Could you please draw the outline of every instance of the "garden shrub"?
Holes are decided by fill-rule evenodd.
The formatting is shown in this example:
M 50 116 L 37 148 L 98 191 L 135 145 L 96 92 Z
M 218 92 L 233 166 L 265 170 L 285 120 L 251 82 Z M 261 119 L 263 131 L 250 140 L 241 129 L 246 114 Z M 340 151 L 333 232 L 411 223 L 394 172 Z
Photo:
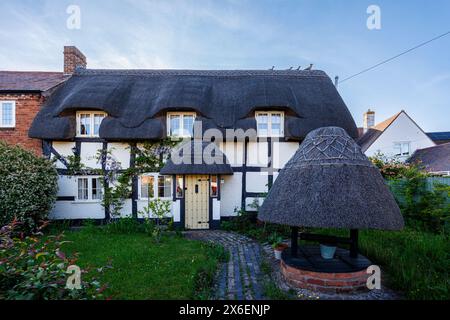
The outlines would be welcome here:
M 450 203 L 449 199 L 450 193 L 450 186 L 440 184 L 436 184 L 429 188 L 427 180 L 431 176 L 419 166 L 421 165 L 413 164 L 407 164 L 383 157 L 382 155 L 377 155 L 370 160 L 379 168 L 381 173 L 385 178 L 400 208 L 407 225 L 416 229 L 431 232 L 438 233 L 446 231 L 446 226 L 450 219 Z
M 65 243 L 63 234 L 43 238 L 40 232 L 47 224 L 37 227 L 38 232 L 32 235 L 24 236 L 17 232 L 20 227 L 21 223 L 16 220 L 0 229 L 0 300 L 42 300 L 85 299 L 99 299 L 103 297 L 102 293 L 106 288 L 93 278 L 88 281 L 82 281 L 85 277 L 81 276 L 81 289 L 67 289 L 66 284 L 69 276 L 67 272 L 69 265 L 75 265 L 78 255 L 66 256 L 61 250 L 61 245 Z
M 10 146 L 3 142 L 0 142 L 0 225 L 8 224 L 16 218 L 26 230 L 32 230 L 36 228 L 40 220 L 45 220 L 55 201 L 58 188 L 57 183 L 57 172 L 52 162 L 49 160 L 36 156 L 31 152 L 23 149 L 17 146 Z

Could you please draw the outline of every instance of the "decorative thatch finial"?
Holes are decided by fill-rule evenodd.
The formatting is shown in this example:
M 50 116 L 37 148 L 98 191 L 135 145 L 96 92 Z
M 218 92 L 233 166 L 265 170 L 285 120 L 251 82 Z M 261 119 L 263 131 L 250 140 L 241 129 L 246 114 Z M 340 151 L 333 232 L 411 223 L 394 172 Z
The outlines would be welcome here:
M 396 230 L 403 228 L 404 222 L 399 208 L 379 171 L 362 152 L 360 148 L 344 129 L 337 127 L 323 127 L 309 133 L 295 154 L 281 171 L 259 211 L 258 218 L 263 221 L 294 227 L 293 240 L 297 227 L 341 228 L 354 230 L 351 243 L 355 246 L 353 256 L 357 255 L 357 229 L 373 229 Z M 314 237 L 309 240 L 321 240 Z M 292 245 L 296 247 L 296 238 Z

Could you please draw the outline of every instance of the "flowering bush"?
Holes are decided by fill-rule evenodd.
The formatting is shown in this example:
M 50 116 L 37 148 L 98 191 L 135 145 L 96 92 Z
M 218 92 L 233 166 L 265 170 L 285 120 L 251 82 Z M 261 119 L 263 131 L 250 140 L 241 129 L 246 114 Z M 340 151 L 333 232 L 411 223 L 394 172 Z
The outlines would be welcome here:
M 76 289 L 65 288 L 69 276 L 67 267 L 75 265 L 77 259 L 76 255 L 68 258 L 61 250 L 61 246 L 64 242 L 62 234 L 55 236 L 49 236 L 43 240 L 40 231 L 47 225 L 44 224 L 37 228 L 38 232 L 32 235 L 25 236 L 17 231 L 21 223 L 16 220 L 0 229 L 0 299 L 21 300 L 55 299 L 59 300 L 66 299 L 101 299 L 106 286 L 101 287 L 98 281 L 94 280 L 80 282 L 82 288 Z M 84 270 L 82 274 L 88 272 Z
M 44 158 L 35 156 L 32 152 L 23 149 L 17 146 L 10 146 L 0 141 L 0 225 L 4 225 L 9 223 L 15 218 L 19 220 L 24 228 L 31 230 L 35 229 L 40 220 L 44 220 L 52 207 L 56 199 L 57 187 L 57 172 L 52 162 Z

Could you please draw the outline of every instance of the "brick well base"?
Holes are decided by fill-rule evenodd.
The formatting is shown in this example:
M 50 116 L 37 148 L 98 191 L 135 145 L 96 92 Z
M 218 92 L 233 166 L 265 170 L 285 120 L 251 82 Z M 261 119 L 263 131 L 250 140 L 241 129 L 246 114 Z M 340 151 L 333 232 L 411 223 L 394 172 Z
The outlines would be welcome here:
M 293 267 L 288 265 L 281 259 L 281 272 L 289 284 L 295 287 L 300 288 L 329 293 L 349 293 L 359 291 L 368 290 L 366 286 L 367 279 L 370 275 L 366 273 L 366 269 L 361 271 L 346 273 L 328 273 L 308 271 Z

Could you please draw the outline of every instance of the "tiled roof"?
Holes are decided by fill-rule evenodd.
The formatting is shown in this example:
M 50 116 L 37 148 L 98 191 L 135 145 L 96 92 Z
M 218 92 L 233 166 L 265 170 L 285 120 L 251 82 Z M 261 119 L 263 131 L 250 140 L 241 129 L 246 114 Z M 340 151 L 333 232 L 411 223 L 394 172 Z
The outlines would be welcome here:
M 430 138 L 432 140 L 435 142 L 450 142 L 450 132 L 428 132 L 430 133 L 426 133 Z
M 364 153 L 377 139 L 397 118 L 404 111 L 402 110 L 393 116 L 371 128 L 363 135 L 357 140 L 357 142 L 361 147 Z
M 52 88 L 66 80 L 69 76 L 65 75 L 61 72 L 29 72 L 7 71 L 0 71 L 0 91 L 40 91 L 44 92 Z
M 450 143 L 447 143 L 427 148 L 416 150 L 415 152 L 408 161 L 410 163 L 418 163 L 423 166 L 424 166 L 427 171 L 432 172 L 437 172 L 450 171 Z

